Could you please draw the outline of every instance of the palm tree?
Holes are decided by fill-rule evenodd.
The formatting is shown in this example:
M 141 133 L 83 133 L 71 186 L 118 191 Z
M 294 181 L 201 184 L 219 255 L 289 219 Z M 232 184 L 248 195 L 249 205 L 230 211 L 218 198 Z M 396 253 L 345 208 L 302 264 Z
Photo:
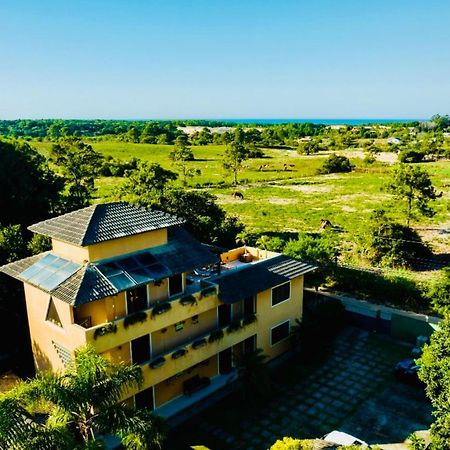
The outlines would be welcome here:
M 249 235 L 249 233 L 245 231 L 240 231 L 236 236 L 236 243 L 239 244 L 243 244 L 244 248 L 244 253 L 247 254 L 247 248 L 246 246 L 248 241 Z
M 256 244 L 258 247 L 262 247 L 265 251 L 265 257 L 267 260 L 267 251 L 270 244 L 270 240 L 269 236 L 265 235 L 263 235 L 257 240 Z
M 140 386 L 143 380 L 140 367 L 113 363 L 90 348 L 86 347 L 76 352 L 74 360 L 70 368 L 64 373 L 44 373 L 29 381 L 21 383 L 11 391 L 0 397 L 0 449 L 28 450 L 35 449 L 45 450 L 104 449 L 102 441 L 97 437 L 101 434 L 111 434 L 120 438 L 125 449 L 142 450 L 161 448 L 163 437 L 163 420 L 144 409 L 138 410 L 119 403 L 128 390 Z
M 263 349 L 258 348 L 251 352 L 243 352 L 238 354 L 234 354 L 234 363 L 237 370 L 237 377 L 239 382 L 241 383 L 244 400 L 259 399 L 264 397 L 268 394 L 270 386 L 270 381 L 269 370 L 265 362 L 267 355 L 263 354 Z

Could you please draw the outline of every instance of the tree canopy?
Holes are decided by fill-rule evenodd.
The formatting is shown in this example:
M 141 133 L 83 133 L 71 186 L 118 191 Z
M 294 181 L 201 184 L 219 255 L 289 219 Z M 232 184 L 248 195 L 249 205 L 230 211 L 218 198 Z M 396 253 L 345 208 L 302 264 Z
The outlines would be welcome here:
M 431 217 L 434 213 L 429 203 L 440 196 L 436 191 L 433 185 L 430 177 L 427 171 L 416 165 L 404 164 L 400 163 L 393 168 L 392 175 L 386 186 L 387 191 L 393 194 L 395 198 L 405 202 L 406 206 L 405 211 L 407 227 L 408 226 L 416 211 L 425 216 Z
M 9 142 L 0 140 L 0 165 L 2 172 L 0 183 L 0 224 L 4 226 L 16 224 L 26 226 L 47 218 L 59 209 L 60 192 L 63 186 L 63 180 L 57 176 L 50 169 L 44 157 L 43 157 L 26 143 L 13 141 Z
M 22 382 L 10 391 L 0 397 L 0 448 L 20 450 L 43 450 L 104 449 L 98 435 L 107 433 L 115 435 L 121 439 L 123 447 L 128 450 L 144 450 L 161 448 L 164 436 L 163 421 L 146 410 L 137 410 L 119 402 L 127 390 L 141 385 L 142 375 L 139 367 L 112 363 L 104 357 L 99 355 L 91 347 L 77 350 L 72 366 L 64 373 L 44 373 L 26 382 Z

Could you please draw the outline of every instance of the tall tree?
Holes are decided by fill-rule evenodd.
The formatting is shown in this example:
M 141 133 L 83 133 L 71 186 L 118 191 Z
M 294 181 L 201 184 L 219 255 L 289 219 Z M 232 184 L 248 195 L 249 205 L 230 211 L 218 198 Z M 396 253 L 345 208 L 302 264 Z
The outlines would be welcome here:
M 26 143 L 12 141 L 14 142 L 0 141 L 0 166 L 2 170 L 2 175 L 0 179 L 0 224 L 4 226 L 16 224 L 20 224 L 25 227 L 35 222 L 48 218 L 59 208 L 60 192 L 63 187 L 63 180 L 50 170 L 44 157 Z
M 174 149 L 170 152 L 169 157 L 180 172 L 183 186 L 187 185 L 187 177 L 193 177 L 196 172 L 194 168 L 189 168 L 188 161 L 194 161 L 194 155 L 192 149 L 188 146 L 187 136 L 183 134 L 177 137 L 175 143 Z
M 419 373 L 419 377 L 425 384 L 425 391 L 432 404 L 433 410 L 434 421 L 431 427 L 433 449 L 443 449 L 450 448 L 450 322 L 448 316 L 444 321 L 439 324 L 439 329 L 434 332 L 430 340 L 430 344 L 425 346 L 422 356 L 419 361 L 420 368 Z
M 32 380 L 21 383 L 11 391 L 0 397 L 0 448 L 23 450 L 39 449 L 44 450 L 100 449 L 104 448 L 97 435 L 109 433 L 121 438 L 123 447 L 128 450 L 143 450 L 160 448 L 164 437 L 162 420 L 147 410 L 136 410 L 119 402 L 128 389 L 140 386 L 143 380 L 140 367 L 114 364 L 91 348 L 85 348 L 76 352 L 75 359 L 71 367 L 64 373 L 45 373 Z
M 434 211 L 429 205 L 429 203 L 442 195 L 437 193 L 434 187 L 427 171 L 418 166 L 406 164 L 398 164 L 392 171 L 391 180 L 387 183 L 386 188 L 396 198 L 406 203 L 406 222 L 408 227 L 416 209 L 421 214 L 429 217 L 434 215 Z
M 234 185 L 238 185 L 238 179 L 237 177 L 238 173 L 242 168 L 242 164 L 248 157 L 248 153 L 245 147 L 241 142 L 237 141 L 232 141 L 226 148 L 223 161 L 223 166 L 225 169 L 233 174 L 233 181 Z
M 126 179 L 122 186 L 116 192 L 117 196 L 122 199 L 138 205 L 149 207 L 158 207 L 161 202 L 161 197 L 166 189 L 168 184 L 178 178 L 177 174 L 167 169 L 156 163 L 141 162 L 136 170 L 129 171 L 126 175 Z
M 102 155 L 94 150 L 91 145 L 87 144 L 76 138 L 67 138 L 60 141 L 52 147 L 50 154 L 50 158 L 59 168 L 66 180 L 67 195 L 66 204 L 68 209 L 77 209 L 89 205 L 95 191 L 95 177 L 99 173 L 103 159 Z

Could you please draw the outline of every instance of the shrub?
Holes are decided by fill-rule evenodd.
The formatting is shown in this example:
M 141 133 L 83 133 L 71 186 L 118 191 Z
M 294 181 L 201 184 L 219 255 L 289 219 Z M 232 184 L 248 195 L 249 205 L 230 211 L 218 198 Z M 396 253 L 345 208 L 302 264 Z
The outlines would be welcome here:
M 224 334 L 223 330 L 219 329 L 211 332 L 211 333 L 208 340 L 209 342 L 210 343 L 221 340 L 224 336 Z
M 188 350 L 184 348 L 181 348 L 172 353 L 172 359 L 177 359 L 187 354 Z
M 399 153 L 398 158 L 399 162 L 406 163 L 418 163 L 422 161 L 423 161 L 425 155 L 422 151 L 414 149 L 404 149 Z
M 425 295 L 427 299 L 431 301 L 432 308 L 441 315 L 445 316 L 449 315 L 450 311 L 450 267 L 445 267 L 442 272 L 441 276 L 437 279 L 433 281 L 427 286 Z
M 137 323 L 142 323 L 146 321 L 147 317 L 147 313 L 144 311 L 138 311 L 132 314 L 131 314 L 126 317 L 125 318 L 123 323 L 125 328 L 129 328 L 128 327 Z
M 153 369 L 157 368 L 163 365 L 165 362 L 166 361 L 164 357 L 163 356 L 159 356 L 161 357 L 158 357 L 152 361 L 150 362 L 149 366 Z
M 99 328 L 97 328 L 94 332 L 94 340 L 96 340 L 98 336 L 103 336 L 110 333 L 116 333 L 117 331 L 117 326 L 114 322 L 110 322 Z
M 197 303 L 197 299 L 192 295 L 186 295 L 182 297 L 181 296 L 180 302 L 183 306 L 188 305 L 193 305 Z
M 348 158 L 340 155 L 332 154 L 325 160 L 321 168 L 318 169 L 317 173 L 319 174 L 342 173 L 347 172 L 351 172 L 353 168 Z
M 160 315 L 170 310 L 171 308 L 171 304 L 169 303 L 161 303 L 155 305 L 152 310 L 152 318 L 156 315 Z
M 198 340 L 194 342 L 193 341 L 192 348 L 195 350 L 203 347 L 207 345 L 207 340 L 204 338 Z

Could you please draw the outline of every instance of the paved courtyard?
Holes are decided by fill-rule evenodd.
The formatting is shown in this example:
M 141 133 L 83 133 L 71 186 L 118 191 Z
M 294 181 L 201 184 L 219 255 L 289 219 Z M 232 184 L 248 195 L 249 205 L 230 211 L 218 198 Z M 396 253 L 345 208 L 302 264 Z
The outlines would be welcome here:
M 204 444 L 215 450 L 229 449 L 264 450 L 281 437 L 286 436 L 305 438 L 319 437 L 334 429 L 348 432 L 370 443 L 402 442 L 412 431 L 428 428 L 431 421 L 431 409 L 420 387 L 402 384 L 393 378 L 392 369 L 395 362 L 408 356 L 409 349 L 385 337 L 354 328 L 348 328 L 337 339 L 333 349 L 324 362 L 313 368 L 298 367 L 298 363 L 287 363 L 277 372 L 279 377 L 275 381 L 275 395 L 263 407 L 251 410 L 245 407 L 239 397 L 235 395 L 216 404 L 175 431 L 177 438 L 170 448 L 189 448 L 186 444 L 195 445 Z

